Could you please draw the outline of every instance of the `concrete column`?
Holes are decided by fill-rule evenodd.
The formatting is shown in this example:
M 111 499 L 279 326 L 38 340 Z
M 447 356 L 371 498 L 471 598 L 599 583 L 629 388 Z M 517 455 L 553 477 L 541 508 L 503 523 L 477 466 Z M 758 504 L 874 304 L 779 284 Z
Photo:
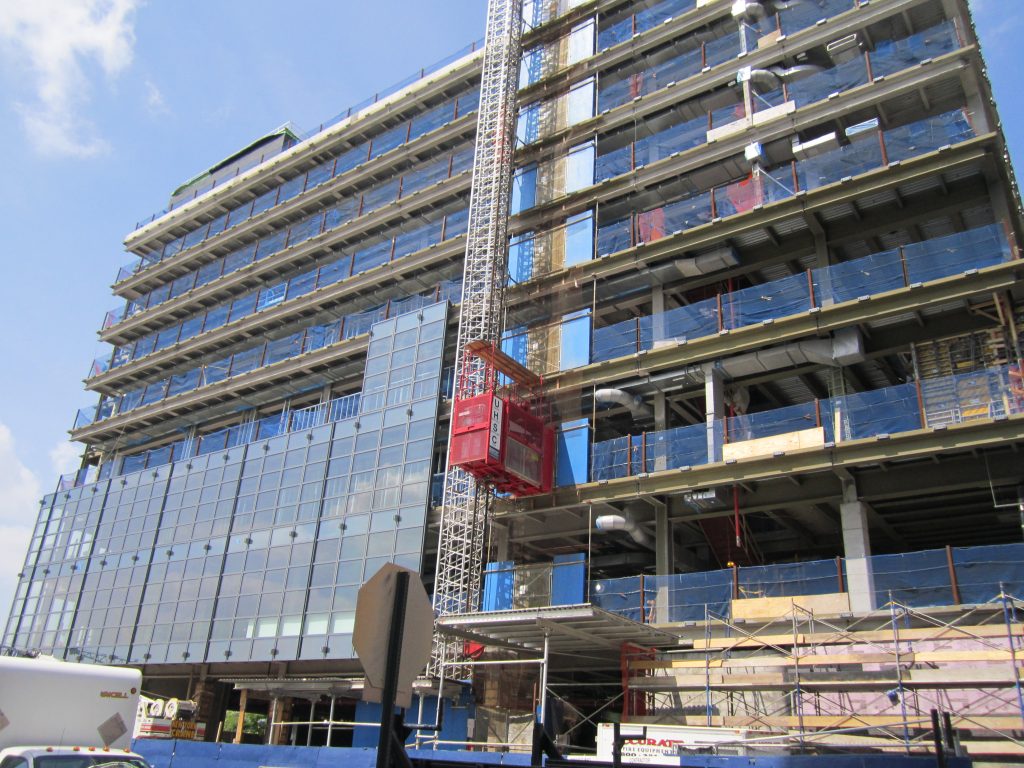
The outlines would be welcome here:
M 875 594 L 871 560 L 870 533 L 867 519 L 869 506 L 861 500 L 844 500 L 840 505 L 840 514 L 846 563 L 847 585 L 852 610 L 857 614 L 875 610 Z
M 674 552 L 673 529 L 669 516 L 667 504 L 658 503 L 655 510 L 656 540 L 655 544 L 656 566 L 656 575 L 660 576 L 669 575 L 674 572 Z
M 654 427 L 655 431 L 664 431 L 668 429 L 667 405 L 665 393 L 658 391 L 652 397 L 652 407 L 654 415 Z M 666 452 L 662 451 L 654 457 L 654 471 L 662 471 L 668 469 Z
M 704 366 L 705 382 L 705 402 L 708 456 L 709 463 L 722 460 L 722 447 L 724 436 L 719 422 L 725 415 L 724 393 L 725 387 L 724 373 L 712 364 Z
M 666 503 L 657 503 L 655 509 L 655 539 L 656 575 L 660 577 L 666 577 L 674 573 L 674 541 L 672 524 L 669 518 L 669 511 Z M 656 600 L 656 622 L 664 623 L 669 621 L 669 601 L 670 591 L 667 584 L 660 584 L 657 591 Z
M 658 348 L 666 339 L 667 335 L 665 317 L 665 297 L 663 288 L 658 284 L 652 290 L 651 297 L 652 344 L 654 348 Z

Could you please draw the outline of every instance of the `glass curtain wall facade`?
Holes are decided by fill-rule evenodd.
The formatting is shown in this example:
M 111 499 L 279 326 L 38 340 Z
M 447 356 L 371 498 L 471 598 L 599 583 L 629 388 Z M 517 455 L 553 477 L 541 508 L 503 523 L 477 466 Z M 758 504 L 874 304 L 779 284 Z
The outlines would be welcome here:
M 20 608 L 8 627 L 7 645 L 42 650 L 64 657 L 137 663 L 353 658 L 351 638 L 357 588 L 385 562 L 394 562 L 417 571 L 421 570 L 448 307 L 443 302 L 373 324 L 358 412 L 308 428 L 73 488 L 45 497 L 17 598 Z

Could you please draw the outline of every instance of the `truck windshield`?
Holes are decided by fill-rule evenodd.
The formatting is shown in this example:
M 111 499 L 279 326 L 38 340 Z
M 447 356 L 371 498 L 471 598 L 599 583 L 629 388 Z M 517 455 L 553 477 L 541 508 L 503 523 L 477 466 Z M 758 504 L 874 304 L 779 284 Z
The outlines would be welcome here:
M 47 755 L 35 757 L 34 768 L 150 768 L 145 762 L 136 758 L 119 758 L 107 755 Z

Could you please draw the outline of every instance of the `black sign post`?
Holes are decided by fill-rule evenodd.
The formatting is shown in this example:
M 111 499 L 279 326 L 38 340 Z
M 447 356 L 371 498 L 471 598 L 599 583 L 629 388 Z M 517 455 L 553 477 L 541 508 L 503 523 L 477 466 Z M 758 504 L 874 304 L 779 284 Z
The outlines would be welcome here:
M 405 734 L 400 736 L 399 731 L 407 730 L 402 726 L 402 717 L 394 712 L 398 681 L 398 675 L 401 653 L 409 579 L 409 572 L 399 571 L 395 573 L 396 579 L 387 649 L 387 661 L 381 703 L 381 721 L 376 764 L 377 768 L 394 768 L 397 759 L 399 765 L 409 766 L 409 761 L 404 749 Z

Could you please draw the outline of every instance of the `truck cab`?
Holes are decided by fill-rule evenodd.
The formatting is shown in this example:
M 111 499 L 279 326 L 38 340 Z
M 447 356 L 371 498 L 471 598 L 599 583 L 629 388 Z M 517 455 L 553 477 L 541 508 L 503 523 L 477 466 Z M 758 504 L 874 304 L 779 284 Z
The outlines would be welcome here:
M 95 748 L 55 747 L 13 747 L 0 751 L 0 768 L 152 768 L 143 757 L 130 751 Z

